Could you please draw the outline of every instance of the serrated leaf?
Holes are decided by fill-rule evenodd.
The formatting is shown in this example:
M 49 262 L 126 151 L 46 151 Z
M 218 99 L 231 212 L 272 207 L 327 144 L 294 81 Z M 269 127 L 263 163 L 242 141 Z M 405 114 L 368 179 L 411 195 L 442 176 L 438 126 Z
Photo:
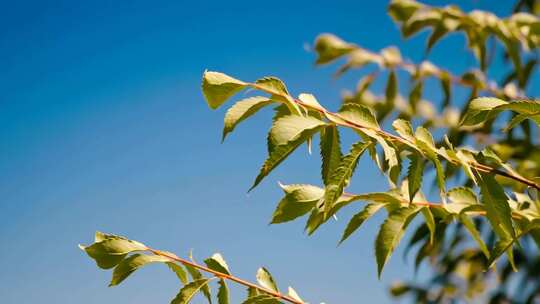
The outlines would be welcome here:
M 469 105 L 462 120 L 461 125 L 469 126 L 478 124 L 484 121 L 487 117 L 489 111 L 497 107 L 502 105 L 507 104 L 507 102 L 497 98 L 489 97 L 480 97 L 472 100 Z
M 332 174 L 329 183 L 325 188 L 324 203 L 324 208 L 326 214 L 342 194 L 343 190 L 348 184 L 357 165 L 358 161 L 365 150 L 371 143 L 358 142 L 353 145 L 349 153 L 343 157 L 339 165 Z
M 262 167 L 252 186 L 249 190 L 250 191 L 258 185 L 263 179 L 265 177 L 299 146 L 318 131 L 325 124 L 324 123 L 320 124 L 310 124 L 308 128 L 301 131 L 295 135 L 288 134 L 293 137 L 293 139 L 283 144 L 278 145 L 273 147 L 268 157 Z M 282 133 L 279 138 L 285 138 Z
M 89 246 L 78 245 L 83 250 L 93 259 L 94 259 L 99 268 L 108 269 L 112 268 L 122 261 L 129 253 L 137 251 L 143 251 L 147 249 L 145 245 L 141 243 L 116 236 L 109 235 L 109 237 L 105 238 L 106 234 L 101 234 L 95 238 L 103 241 L 96 242 Z
M 219 287 L 217 296 L 218 302 L 218 304 L 229 304 L 229 290 L 225 280 L 221 279 L 219 281 Z
M 259 79 L 255 82 L 258 86 L 263 88 L 271 94 L 280 95 L 278 96 L 286 95 L 290 95 L 283 81 L 278 78 L 270 76 L 268 77 L 264 77 Z
M 314 208 L 311 213 L 307 221 L 305 226 L 305 230 L 308 234 L 309 235 L 313 234 L 320 226 L 324 221 L 325 217 L 324 212 L 318 209 L 319 208 Z
M 441 192 L 441 194 L 445 193 L 445 179 L 444 170 L 441 162 L 438 157 L 437 153 L 437 149 L 435 143 L 431 134 L 428 130 L 422 127 L 418 127 L 415 132 L 416 142 L 417 146 L 424 152 L 429 160 L 434 163 L 436 174 L 436 178 L 437 184 Z
M 449 198 L 452 203 L 461 204 L 473 205 L 479 203 L 477 198 L 475 194 L 472 189 L 465 187 L 457 187 L 459 188 L 454 188 L 447 193 Z
M 320 150 L 322 162 L 321 173 L 324 184 L 327 185 L 329 182 L 331 173 L 335 170 L 341 161 L 342 155 L 340 143 L 340 139 L 339 132 L 338 128 L 334 125 L 329 125 L 321 131 L 320 136 Z
M 192 278 L 194 282 L 197 281 L 206 280 L 206 279 L 198 269 L 190 265 L 185 264 L 187 265 L 184 265 L 187 270 Z M 200 287 L 201 290 L 203 294 L 206 298 L 208 302 L 208 303 L 212 303 L 212 300 L 210 288 L 208 284 L 204 284 L 204 285 Z M 192 259 L 192 255 L 190 251 L 190 259 Z
M 171 302 L 171 304 L 189 304 L 192 299 L 204 286 L 208 286 L 208 283 L 214 278 L 210 279 L 205 279 L 207 278 L 203 279 L 199 279 L 192 282 L 184 286 L 177 295 Z
M 410 155 L 410 162 L 407 175 L 408 183 L 409 201 L 412 202 L 416 194 L 420 188 L 422 184 L 423 175 L 425 163 L 422 157 L 418 153 L 414 153 Z
M 202 86 L 203 94 L 208 104 L 212 109 L 216 109 L 220 106 L 231 97 L 243 89 L 247 86 L 247 84 L 239 80 L 222 73 L 209 71 L 205 71 L 203 75 Z
M 401 239 L 405 230 L 410 222 L 419 211 L 418 207 L 415 206 L 411 207 L 405 207 L 392 211 L 382 225 L 377 236 L 375 244 L 375 251 L 378 268 L 378 276 L 380 277 L 384 266 Z
M 433 244 L 435 236 L 436 230 L 436 225 L 435 220 L 430 208 L 428 207 L 424 207 L 420 209 L 423 215 L 427 226 L 430 232 L 430 244 Z
M 215 253 L 211 257 L 204 260 L 205 264 L 211 269 L 225 274 L 230 275 L 230 272 L 228 266 L 226 262 L 220 253 Z
M 515 241 L 531 231 L 531 230 L 536 229 L 540 227 L 540 220 L 535 220 L 531 222 L 525 227 L 524 227 L 517 237 L 513 239 L 511 238 L 503 238 L 499 239 L 490 253 L 490 257 L 488 263 L 488 268 L 503 254 L 512 250 L 512 247 Z
M 272 125 L 274 125 L 277 120 L 285 116 L 291 115 L 291 111 L 290 110 L 285 104 L 282 104 L 274 108 L 274 115 L 272 119 Z M 274 149 L 276 145 L 277 144 L 273 142 L 273 140 L 271 136 L 271 132 L 269 132 L 267 138 L 267 145 L 268 153 L 271 154 L 271 153 Z
M 270 295 L 256 295 L 258 296 L 251 297 L 245 300 L 242 304 L 280 304 L 281 302 L 274 297 Z
M 511 210 L 508 202 L 508 198 L 500 184 L 498 184 L 492 174 L 483 174 L 478 176 L 482 198 L 481 200 L 486 210 L 486 215 L 495 232 L 501 239 L 510 238 L 515 239 L 515 232 L 512 223 L 511 215 Z
M 227 111 L 224 118 L 224 126 L 222 138 L 222 142 L 224 140 L 228 133 L 232 132 L 238 124 L 249 117 L 254 114 L 259 110 L 268 105 L 269 105 L 275 102 L 266 97 L 258 96 L 255 97 L 251 97 L 237 102 L 230 108 Z
M 341 243 L 347 239 L 353 233 L 363 224 L 365 220 L 369 219 L 372 216 L 386 204 L 380 203 L 371 203 L 366 205 L 362 211 L 354 215 L 349 222 L 343 234 L 339 243 Z
M 314 117 L 308 116 L 287 115 L 277 119 L 273 125 L 270 132 L 271 141 L 276 145 L 282 145 L 295 140 L 302 136 L 302 133 L 308 130 L 316 129 L 326 125 L 325 122 Z
M 490 253 L 489 250 L 481 237 L 481 236 L 474 223 L 466 214 L 462 213 L 458 216 L 460 221 L 469 232 L 473 238 L 477 243 L 479 247 L 487 259 L 491 258 L 490 257 Z
M 162 262 L 171 262 L 168 258 L 156 255 L 135 254 L 121 261 L 114 269 L 112 279 L 109 286 L 114 286 L 120 284 L 124 280 L 130 275 L 141 267 L 149 263 Z
M 416 141 L 415 140 L 414 134 L 412 130 L 412 126 L 410 122 L 402 119 L 396 119 L 392 124 L 393 127 L 396 132 L 402 137 L 412 142 Z
M 279 292 L 277 285 L 271 275 L 268 271 L 268 270 L 263 267 L 262 267 L 258 269 L 256 276 L 256 278 L 258 282 L 261 286 L 273 291 L 278 292 Z
M 186 271 L 182 267 L 182 266 L 172 262 L 166 262 L 167 266 L 175 273 L 178 278 L 183 284 L 187 284 L 188 283 L 188 279 Z
M 362 105 L 356 104 L 345 104 L 339 113 L 340 117 L 341 117 L 357 125 L 374 129 L 381 129 L 375 117 L 369 108 Z
M 307 213 L 316 206 L 316 203 L 321 199 L 324 194 L 324 189 L 310 185 L 296 185 L 295 189 L 287 190 L 285 196 L 278 205 L 272 217 L 271 224 L 281 223 L 293 220 Z
M 299 100 L 306 105 L 316 108 L 321 109 L 323 108 L 317 100 L 314 95 L 306 93 L 300 93 L 298 97 Z
M 448 200 L 449 198 L 450 203 L 445 206 L 445 210 L 453 214 L 458 214 L 462 212 L 466 208 L 470 206 L 479 204 L 478 200 L 474 192 L 470 188 L 464 187 L 458 187 L 451 190 L 447 192 Z

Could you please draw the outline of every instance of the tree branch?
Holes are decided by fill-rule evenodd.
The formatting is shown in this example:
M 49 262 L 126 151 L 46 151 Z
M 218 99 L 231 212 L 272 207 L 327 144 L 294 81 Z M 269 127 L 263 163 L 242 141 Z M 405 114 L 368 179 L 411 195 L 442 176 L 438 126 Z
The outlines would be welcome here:
M 155 255 L 162 256 L 185 265 L 187 265 L 198 269 L 212 274 L 216 277 L 229 280 L 248 287 L 253 288 L 280 299 L 294 304 L 304 304 L 304 302 L 291 298 L 290 296 L 284 295 L 278 292 L 271 290 L 250 282 L 241 279 L 232 275 L 223 273 L 209 268 L 205 266 L 196 263 L 196 262 L 181 258 L 172 253 L 149 248 L 146 249 Z

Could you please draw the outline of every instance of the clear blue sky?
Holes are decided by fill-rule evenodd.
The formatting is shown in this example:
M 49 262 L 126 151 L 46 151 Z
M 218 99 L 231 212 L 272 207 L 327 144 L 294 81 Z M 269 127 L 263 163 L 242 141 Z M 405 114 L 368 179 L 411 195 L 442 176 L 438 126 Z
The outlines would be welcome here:
M 336 107 L 341 88 L 353 87 L 358 72 L 335 82 L 330 79 L 334 68 L 314 68 L 314 55 L 304 48 L 320 32 L 331 32 L 374 50 L 393 44 L 401 47 L 405 56 L 419 61 L 423 55 L 424 35 L 405 43 L 385 12 L 386 1 L 337 1 L 324 3 L 316 1 L 78 1 L 3 2 L 0 23 L 0 245 L 0 303 L 166 303 L 179 291 L 174 276 L 164 267 L 155 265 L 142 270 L 119 287 L 107 288 L 110 272 L 100 270 L 77 247 L 78 243 L 90 243 L 95 230 L 121 234 L 159 248 L 186 254 L 191 247 L 199 260 L 220 250 L 236 274 L 251 280 L 258 266 L 267 265 L 283 288 L 291 284 L 311 303 L 390 303 L 385 290 L 394 279 L 413 277 L 410 262 L 406 265 L 399 250 L 389 263 L 381 281 L 377 281 L 373 247 L 374 235 L 382 217 L 377 217 L 345 244 L 336 249 L 336 242 L 349 216 L 360 207 L 355 206 L 310 238 L 303 234 L 303 221 L 269 227 L 270 216 L 280 196 L 277 183 L 319 182 L 319 159 L 300 150 L 248 196 L 247 190 L 266 155 L 265 136 L 271 114 L 267 111 L 241 126 L 224 144 L 220 144 L 223 111 L 209 111 L 200 92 L 200 78 L 204 69 L 219 70 L 249 81 L 268 74 L 283 78 L 293 93 L 312 92 L 327 106 Z M 456 37 L 453 44 L 444 44 L 434 50 L 432 61 L 459 72 L 474 61 L 465 50 L 464 39 Z M 387 185 L 369 162 L 362 162 L 352 185 L 354 192 L 385 190 Z M 459 1 L 465 9 L 482 8 L 506 15 L 512 1 Z

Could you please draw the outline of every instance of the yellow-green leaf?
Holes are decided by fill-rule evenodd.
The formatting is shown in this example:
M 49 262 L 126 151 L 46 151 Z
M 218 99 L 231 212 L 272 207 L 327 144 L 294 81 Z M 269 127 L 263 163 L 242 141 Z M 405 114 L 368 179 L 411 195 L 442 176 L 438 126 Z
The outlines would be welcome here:
M 227 111 L 224 118 L 224 126 L 222 140 L 224 140 L 228 133 L 232 132 L 237 125 L 241 122 L 249 117 L 264 107 L 275 102 L 267 97 L 257 96 L 255 97 L 251 97 L 237 102 L 230 108 Z
M 204 278 L 206 279 L 199 279 L 192 282 L 184 286 L 177 295 L 171 302 L 171 304 L 188 304 L 197 293 L 213 279 L 208 279 Z
M 162 262 L 171 262 L 168 258 L 156 255 L 134 254 L 120 262 L 114 269 L 112 279 L 109 286 L 114 286 L 119 284 L 139 268 L 149 263 Z
M 268 270 L 263 267 L 262 267 L 258 269 L 256 276 L 256 278 L 259 284 L 263 287 L 270 290 L 277 292 L 279 292 L 277 285 Z
M 216 109 L 220 106 L 231 97 L 243 89 L 248 85 L 241 81 L 222 73 L 209 71 L 205 71 L 203 75 L 202 86 L 202 90 L 206 100 L 211 109 Z

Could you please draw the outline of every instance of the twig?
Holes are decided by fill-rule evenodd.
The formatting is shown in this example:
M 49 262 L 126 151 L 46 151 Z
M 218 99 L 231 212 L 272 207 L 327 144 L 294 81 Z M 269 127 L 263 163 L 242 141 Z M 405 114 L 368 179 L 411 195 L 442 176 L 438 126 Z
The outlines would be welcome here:
M 156 255 L 162 256 L 183 264 L 193 267 L 206 272 L 210 273 L 219 278 L 226 279 L 248 287 L 254 288 L 261 291 L 265 293 L 293 304 L 304 304 L 304 302 L 291 298 L 290 296 L 284 295 L 278 292 L 271 290 L 250 282 L 241 279 L 232 275 L 223 273 L 220 272 L 186 259 L 181 258 L 171 253 L 166 252 L 150 248 L 147 248 L 148 251 Z

